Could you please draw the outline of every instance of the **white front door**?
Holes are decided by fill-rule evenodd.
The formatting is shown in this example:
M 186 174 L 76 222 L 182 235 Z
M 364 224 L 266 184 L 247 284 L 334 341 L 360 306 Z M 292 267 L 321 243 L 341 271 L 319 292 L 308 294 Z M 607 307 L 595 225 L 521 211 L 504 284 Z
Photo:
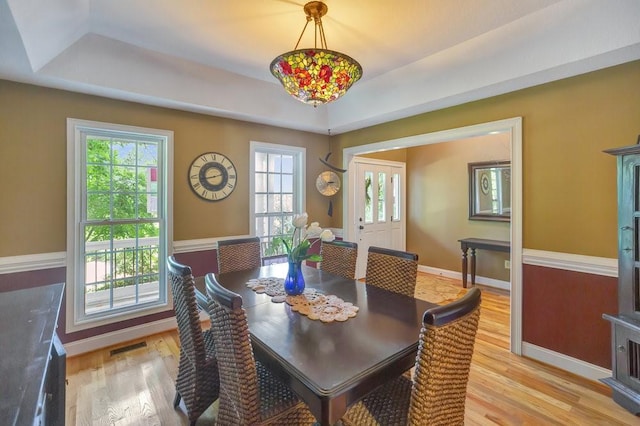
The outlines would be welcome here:
M 356 277 L 361 278 L 365 277 L 367 253 L 369 246 L 375 246 L 399 250 L 405 250 L 405 163 L 360 158 L 356 158 L 355 162 L 356 168 L 355 194 L 356 230 L 356 241 L 358 245 L 358 257 L 356 271 Z

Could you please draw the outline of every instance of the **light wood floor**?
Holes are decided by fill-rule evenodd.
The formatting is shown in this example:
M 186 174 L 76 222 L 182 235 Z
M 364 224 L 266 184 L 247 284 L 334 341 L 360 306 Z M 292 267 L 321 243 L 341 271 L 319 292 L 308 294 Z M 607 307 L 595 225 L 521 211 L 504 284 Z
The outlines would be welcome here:
M 513 354 L 509 352 L 509 295 L 480 287 L 483 291 L 481 319 L 474 352 L 466 405 L 466 425 L 627 425 L 640 424 L 640 420 L 632 415 L 612 401 L 609 388 L 604 385 Z M 179 344 L 176 332 L 167 332 L 144 338 L 147 346 L 111 356 L 110 352 L 114 347 L 67 359 L 67 375 L 68 381 L 66 405 L 67 425 L 188 425 L 184 412 L 173 410 L 174 384 L 179 354 Z M 212 422 L 213 408 L 199 420 L 198 425 Z

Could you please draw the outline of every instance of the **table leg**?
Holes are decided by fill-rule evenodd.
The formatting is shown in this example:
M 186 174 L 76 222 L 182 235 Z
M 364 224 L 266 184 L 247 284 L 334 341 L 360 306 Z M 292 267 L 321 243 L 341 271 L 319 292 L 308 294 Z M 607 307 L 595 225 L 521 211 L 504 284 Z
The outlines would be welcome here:
M 463 288 L 467 288 L 467 256 L 468 248 L 465 244 L 461 246 L 462 254 L 462 276 Z
M 476 249 L 472 247 L 471 252 L 471 287 L 475 286 L 476 266 Z

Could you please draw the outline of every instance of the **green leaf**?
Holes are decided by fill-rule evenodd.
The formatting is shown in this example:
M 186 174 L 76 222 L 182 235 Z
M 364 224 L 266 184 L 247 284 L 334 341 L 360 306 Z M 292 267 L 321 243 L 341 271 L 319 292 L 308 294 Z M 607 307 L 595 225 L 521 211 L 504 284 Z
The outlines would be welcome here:
M 285 239 L 281 238 L 275 238 L 274 241 L 278 242 L 278 241 L 284 245 L 286 250 L 287 254 L 291 254 L 291 250 L 289 246 L 289 245 Z

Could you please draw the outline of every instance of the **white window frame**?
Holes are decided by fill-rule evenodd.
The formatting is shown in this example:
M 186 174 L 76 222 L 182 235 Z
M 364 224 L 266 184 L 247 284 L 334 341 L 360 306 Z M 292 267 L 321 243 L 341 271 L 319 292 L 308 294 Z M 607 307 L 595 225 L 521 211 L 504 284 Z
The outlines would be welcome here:
M 250 141 L 250 170 L 249 179 L 250 183 L 249 200 L 250 211 L 249 220 L 249 225 L 250 235 L 257 236 L 255 205 L 255 156 L 256 152 L 260 152 L 281 154 L 294 155 L 294 214 L 302 213 L 306 211 L 306 148 L 287 145 Z
M 66 332 L 69 333 L 166 311 L 171 309 L 171 296 L 168 288 L 165 268 L 161 267 L 159 280 L 161 292 L 159 301 L 152 304 L 147 304 L 113 312 L 107 312 L 98 316 L 88 317 L 84 316 L 84 279 L 81 275 L 84 269 L 78 266 L 83 260 L 84 237 L 81 231 L 80 222 L 82 218 L 82 204 L 85 197 L 82 188 L 83 153 L 82 144 L 82 133 L 89 129 L 118 133 L 149 135 L 164 139 L 159 155 L 163 160 L 159 167 L 163 168 L 158 175 L 163 180 L 159 187 L 165 189 L 158 194 L 158 211 L 164 231 L 161 235 L 160 250 L 161 266 L 166 260 L 166 256 L 173 251 L 173 199 L 173 131 L 68 118 L 67 123 L 67 257 L 66 280 Z

